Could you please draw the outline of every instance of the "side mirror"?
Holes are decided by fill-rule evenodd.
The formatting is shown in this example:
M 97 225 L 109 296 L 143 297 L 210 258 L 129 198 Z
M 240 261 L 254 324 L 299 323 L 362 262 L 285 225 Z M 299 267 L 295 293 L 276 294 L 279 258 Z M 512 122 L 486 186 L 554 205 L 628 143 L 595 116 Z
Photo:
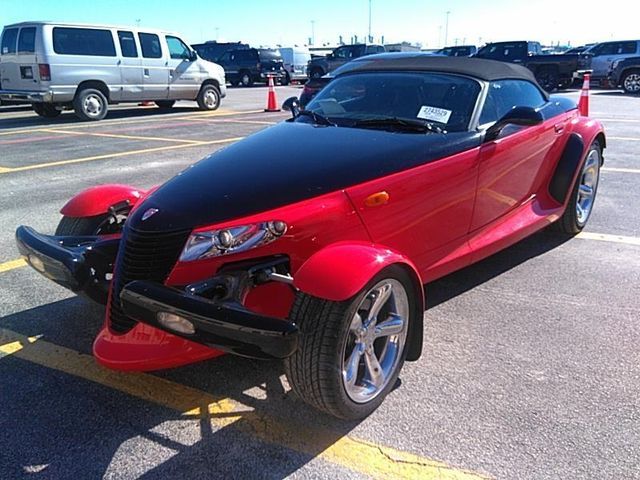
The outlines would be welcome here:
M 197 60 L 197 53 L 194 51 L 190 51 L 190 53 L 188 59 L 189 61 L 193 61 L 192 62 Z
M 298 97 L 293 96 L 284 101 L 283 106 L 282 104 L 282 109 L 286 111 L 290 111 L 292 115 L 292 118 L 296 118 L 300 112 L 300 105 Z
M 514 107 L 493 125 L 487 129 L 485 136 L 485 141 L 493 141 L 498 137 L 500 133 L 507 125 L 530 126 L 538 125 L 544 121 L 544 118 L 539 111 L 531 107 Z

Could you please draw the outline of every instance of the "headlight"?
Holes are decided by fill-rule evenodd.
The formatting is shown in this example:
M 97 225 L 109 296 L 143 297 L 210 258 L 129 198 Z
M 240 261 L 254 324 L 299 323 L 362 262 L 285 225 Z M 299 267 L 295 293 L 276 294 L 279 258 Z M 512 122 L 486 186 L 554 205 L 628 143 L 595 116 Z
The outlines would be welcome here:
M 180 256 L 180 261 L 187 262 L 204 258 L 221 256 L 241 252 L 271 243 L 286 233 L 288 224 L 279 220 L 267 222 L 216 230 L 192 233 L 187 242 Z

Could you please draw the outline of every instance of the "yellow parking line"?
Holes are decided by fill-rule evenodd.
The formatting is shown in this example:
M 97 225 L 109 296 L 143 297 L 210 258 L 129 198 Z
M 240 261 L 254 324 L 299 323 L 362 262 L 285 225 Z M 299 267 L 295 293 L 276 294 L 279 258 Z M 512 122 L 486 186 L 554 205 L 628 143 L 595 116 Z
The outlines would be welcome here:
M 24 259 L 20 258 L 21 259 L 18 259 L 2 263 L 0 263 L 0 273 L 6 272 L 14 269 L 23 267 L 27 265 Z
M 25 166 L 21 167 L 7 168 L 0 170 L 0 174 L 3 174 L 58 166 L 67 165 L 98 160 L 116 158 L 133 155 L 178 149 L 182 149 L 197 146 L 201 146 L 218 144 L 235 142 L 240 140 L 245 137 L 234 137 L 230 138 L 210 141 L 202 141 L 195 143 L 173 145 L 151 148 L 106 154 L 75 159 L 58 161 L 46 163 Z
M 223 398 L 149 374 L 115 372 L 99 366 L 91 356 L 43 340 L 38 336 L 28 337 L 6 329 L 0 329 L 0 357 L 11 356 L 112 388 L 138 398 L 181 412 L 188 418 L 195 416 L 202 419 L 207 419 L 220 429 L 230 425 L 267 443 L 278 445 L 337 464 L 377 479 L 476 480 L 488 478 L 472 472 L 454 468 L 443 463 L 391 448 L 347 436 L 313 424 L 297 425 L 292 422 L 286 424 L 229 398 Z
M 626 173 L 640 173 L 640 169 L 624 168 L 604 167 L 600 169 L 603 171 L 613 172 Z
M 582 232 L 578 234 L 577 233 L 576 238 L 616 243 L 640 246 L 640 238 L 636 237 L 617 235 L 606 234 L 587 232 Z
M 90 136 L 114 138 L 134 140 L 155 141 L 175 142 L 186 143 L 201 143 L 200 141 L 183 139 L 177 139 L 160 137 L 138 136 L 122 134 L 104 133 L 78 132 L 70 130 L 46 129 L 42 129 L 41 132 L 48 132 L 62 134 L 86 136 Z
M 187 118 L 183 120 L 186 120 L 195 122 L 214 123 L 233 123 L 246 124 L 269 125 L 273 125 L 279 122 L 266 121 L 244 120 L 227 119 L 219 120 L 208 118 Z

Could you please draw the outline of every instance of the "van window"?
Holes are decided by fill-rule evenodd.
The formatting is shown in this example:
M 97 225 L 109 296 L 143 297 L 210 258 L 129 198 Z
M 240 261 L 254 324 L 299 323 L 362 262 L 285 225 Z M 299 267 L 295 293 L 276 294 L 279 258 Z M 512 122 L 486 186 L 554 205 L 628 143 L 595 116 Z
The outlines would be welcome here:
M 190 50 L 179 38 L 171 36 L 166 36 L 166 39 L 169 50 L 170 56 L 173 59 L 186 59 L 190 58 Z
M 1 54 L 10 54 L 16 52 L 16 44 L 18 29 L 5 29 L 2 39 L 1 48 Z
M 138 54 L 133 33 L 129 31 L 118 31 L 119 42 L 123 57 L 132 58 L 138 57 Z
M 53 32 L 53 46 L 55 53 L 71 55 L 105 56 L 116 57 L 115 45 L 111 31 L 107 30 L 80 28 L 54 27 Z
M 35 53 L 35 39 L 36 27 L 26 27 L 21 29 L 18 42 L 18 53 Z
M 143 57 L 148 58 L 162 58 L 162 52 L 160 42 L 158 35 L 146 33 L 138 33 L 139 38 Z

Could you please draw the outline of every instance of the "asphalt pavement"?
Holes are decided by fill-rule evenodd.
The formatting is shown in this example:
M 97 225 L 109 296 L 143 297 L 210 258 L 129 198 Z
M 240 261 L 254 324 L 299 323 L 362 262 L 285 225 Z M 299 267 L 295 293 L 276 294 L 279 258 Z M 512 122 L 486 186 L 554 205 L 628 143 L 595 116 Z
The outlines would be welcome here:
M 405 364 L 398 386 L 373 415 L 361 422 L 342 422 L 318 413 L 298 400 L 286 384 L 282 364 L 227 356 L 176 369 L 146 374 L 116 373 L 97 366 L 91 356 L 91 343 L 103 320 L 104 310 L 40 277 L 21 262 L 12 237 L 16 227 L 24 223 L 46 233 L 54 232 L 62 204 L 85 187 L 107 183 L 128 183 L 145 188 L 161 183 L 195 161 L 246 136 L 285 119 L 288 112 L 265 113 L 266 87 L 230 88 L 218 112 L 199 112 L 191 102 L 180 102 L 168 114 L 154 107 L 117 106 L 102 123 L 82 123 L 70 112 L 48 121 L 21 107 L 0 107 L 0 432 L 0 478 L 280 478 L 561 479 L 640 479 L 640 208 L 640 163 L 640 98 L 609 91 L 594 91 L 591 98 L 591 114 L 605 123 L 608 141 L 595 210 L 584 233 L 572 239 L 543 231 L 486 260 L 426 286 L 428 308 L 425 313 L 424 356 L 417 362 Z M 277 87 L 278 101 L 300 93 L 299 87 Z M 577 99 L 577 90 L 564 94 Z

